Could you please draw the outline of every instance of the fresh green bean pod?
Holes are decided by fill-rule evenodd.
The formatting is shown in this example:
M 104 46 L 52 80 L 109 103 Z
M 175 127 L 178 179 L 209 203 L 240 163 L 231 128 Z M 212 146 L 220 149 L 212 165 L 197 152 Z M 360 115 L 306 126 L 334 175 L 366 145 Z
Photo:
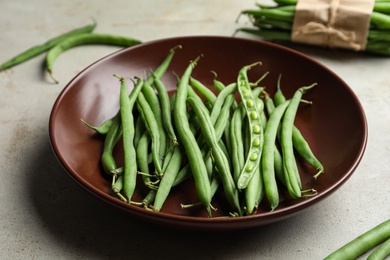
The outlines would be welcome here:
M 124 167 L 123 177 L 124 175 L 123 186 L 123 191 L 126 198 L 130 202 L 132 197 L 135 190 L 137 174 L 137 165 L 135 160 L 136 156 L 136 150 L 134 146 L 135 125 L 134 123 L 133 108 L 136 101 L 141 91 L 143 84 L 137 84 L 136 83 L 129 96 L 128 91 L 128 86 L 124 78 L 118 77 L 121 83 L 120 92 L 120 109 L 123 132 L 122 136 L 123 140 L 124 164 L 123 169 Z
M 233 94 L 227 96 L 220 110 L 220 112 L 218 117 L 214 119 L 212 117 L 212 113 L 210 116 L 211 120 L 214 125 L 217 139 L 219 140 L 221 139 L 230 120 L 230 115 L 231 117 L 230 111 L 232 106 L 233 106 L 235 98 Z
M 196 65 L 200 57 L 198 57 L 188 65 L 178 83 L 174 108 L 174 121 L 179 139 L 180 143 L 182 144 L 187 155 L 191 170 L 194 178 L 196 191 L 199 199 L 203 206 L 205 206 L 209 216 L 211 216 L 211 189 L 206 167 L 203 161 L 203 157 L 194 135 L 191 130 L 187 117 L 186 110 L 186 102 L 189 82 L 193 69 Z
M 135 131 L 134 142 L 134 146 L 137 147 L 140 140 L 145 133 L 146 130 L 145 127 L 144 123 L 141 116 L 138 116 L 135 123 Z
M 206 86 L 200 81 L 192 77 L 191 76 L 189 83 L 191 87 L 192 87 L 201 93 L 202 97 L 203 95 L 207 101 L 210 102 L 211 105 L 215 105 L 214 104 L 217 98 L 215 94 Z
M 152 155 L 155 168 L 157 175 L 162 176 L 162 158 L 160 152 L 160 131 L 154 114 L 152 110 L 143 93 L 141 92 L 138 96 L 137 103 L 137 107 L 139 112 L 143 119 L 146 128 L 151 138 L 152 146 Z
M 390 219 L 383 222 L 362 234 L 356 238 L 335 251 L 326 257 L 325 256 L 325 260 L 353 259 L 355 259 L 359 256 L 373 248 L 379 244 L 389 239 L 390 239 Z
M 144 132 L 136 146 L 136 152 L 137 156 L 136 157 L 137 165 L 139 169 L 143 174 L 142 175 L 143 180 L 147 187 L 151 181 L 149 175 L 150 175 L 149 166 L 149 160 L 148 160 L 150 141 L 151 143 L 151 138 L 148 132 Z
M 96 27 L 96 22 L 92 24 L 77 28 L 65 33 L 50 39 L 44 43 L 30 48 L 24 51 L 5 62 L 0 65 L 0 71 L 10 68 L 28 60 L 37 56 L 47 51 L 56 45 L 70 37 L 86 33 L 91 33 Z
M 113 118 L 111 118 L 103 122 L 99 125 L 95 126 L 90 124 L 84 120 L 82 118 L 81 120 L 86 126 L 93 130 L 97 133 L 101 135 L 106 135 L 108 132 L 113 122 Z
M 105 172 L 109 175 L 114 176 L 118 174 L 117 170 L 117 166 L 113 153 L 115 146 L 121 137 L 122 135 L 122 130 L 121 117 L 119 116 L 115 117 L 105 137 L 103 145 L 103 151 L 101 156 L 101 160 L 102 166 Z
M 163 120 L 163 116 L 162 107 L 159 99 L 155 91 L 152 86 L 152 84 L 149 84 L 146 80 L 142 91 L 142 92 L 153 114 L 157 124 L 157 129 L 156 127 L 155 131 L 159 131 L 159 155 L 162 159 L 162 161 L 165 156 L 167 152 L 167 133 L 165 132 Z M 158 78 L 155 79 L 158 80 Z
M 203 136 L 204 136 L 207 144 L 211 149 L 212 153 L 215 163 L 217 169 L 224 188 L 225 195 L 229 203 L 238 214 L 242 215 L 241 209 L 239 201 L 238 192 L 228 166 L 229 164 L 228 160 L 220 147 L 216 138 L 215 131 L 214 127 L 212 123 L 207 109 L 204 104 L 193 98 L 188 98 L 187 101 L 195 112 L 199 121 Z
M 245 209 L 247 216 L 255 213 L 262 199 L 263 193 L 263 182 L 261 176 L 261 167 L 258 167 L 249 182 L 246 188 L 244 189 Z M 244 138 L 244 155 L 247 156 L 250 151 L 250 135 L 251 137 L 250 130 L 248 120 L 245 116 L 245 113 L 243 113 L 244 118 L 243 129 L 244 133 L 245 131 Z
M 55 81 L 53 82 L 59 83 L 53 76 L 53 66 L 55 61 L 61 53 L 71 48 L 82 45 L 91 44 L 101 44 L 118 46 L 123 47 L 127 47 L 139 44 L 142 42 L 132 38 L 109 34 L 97 34 L 86 33 L 80 34 L 70 36 L 58 43 L 54 46 L 47 52 L 46 59 L 46 68 L 51 78 Z
M 112 191 L 123 201 L 125 202 L 129 201 L 121 194 L 121 192 L 123 189 L 124 178 L 123 174 L 121 175 L 119 175 L 118 178 L 113 178 L 113 183 L 112 181 L 111 187 Z
M 154 85 L 158 92 L 158 94 L 161 106 L 162 122 L 163 125 L 165 129 L 169 136 L 171 145 L 176 146 L 177 146 L 177 139 L 176 134 L 173 127 L 171 116 L 171 110 L 169 96 L 166 88 L 164 84 L 160 79 L 156 78 L 155 79 L 155 83 Z
M 317 172 L 314 176 L 314 178 L 317 178 L 320 174 L 324 172 L 324 167 L 322 164 L 314 154 L 309 144 L 298 128 L 294 125 L 292 135 L 293 146 L 294 148 L 298 153 L 301 157 L 301 158 L 307 162 L 317 170 Z M 280 85 L 280 77 L 279 77 L 277 86 L 277 90 L 274 95 L 274 101 L 276 106 L 278 106 L 282 103 L 286 101 L 286 99 L 283 93 L 282 92 Z M 270 111 L 273 108 L 269 108 Z
M 181 164 L 182 164 L 183 154 L 180 148 L 175 146 L 172 156 L 161 180 L 159 184 L 159 187 L 157 191 L 153 206 L 153 208 L 156 212 L 160 211 L 165 201 L 168 196 L 171 189 L 178 173 L 179 173 Z
M 263 192 L 262 193 L 263 186 L 263 182 L 262 180 L 260 167 L 258 167 L 256 171 L 248 184 L 248 185 L 244 191 L 245 195 L 245 210 L 247 215 L 251 215 L 255 213 L 256 213 L 258 207 L 261 201 Z
M 142 201 L 142 205 L 146 208 L 147 208 L 154 202 L 156 195 L 156 190 L 150 189 L 145 197 Z
M 315 86 L 317 84 L 311 84 L 313 85 L 301 87 L 296 91 L 291 99 L 290 104 L 286 110 L 284 115 L 281 126 L 281 145 L 284 162 L 285 177 L 288 189 L 290 194 L 293 198 L 300 198 L 302 194 L 301 195 L 301 190 L 302 186 L 295 158 L 293 146 L 292 135 L 293 130 L 294 126 L 294 122 L 298 107 L 302 97 L 303 93 Z
M 237 84 L 230 84 L 230 85 L 221 90 L 218 95 L 213 106 L 210 116 L 213 122 L 221 113 L 221 109 L 224 103 L 225 99 L 229 96 L 233 96 L 234 91 L 238 90 L 237 89 Z
M 251 136 L 250 140 L 251 146 L 249 153 L 247 157 L 242 171 L 238 179 L 237 185 L 238 189 L 245 189 L 256 170 L 259 166 L 264 138 L 263 133 L 263 128 L 261 124 L 261 118 L 252 91 L 247 75 L 247 71 L 256 65 L 261 63 L 255 63 L 250 65 L 244 66 L 239 72 L 237 80 L 237 84 L 241 99 L 243 104 L 244 104 L 246 115 L 248 119 L 251 132 Z
M 390 238 L 389 238 L 385 241 L 381 243 L 378 247 L 374 249 L 372 253 L 371 252 L 367 258 L 367 260 L 383 260 L 387 257 L 390 256 Z
M 234 112 L 232 118 L 230 128 L 230 134 L 231 152 L 233 172 L 234 179 L 237 184 L 237 182 L 242 170 L 245 163 L 244 150 L 242 139 L 243 134 L 242 133 L 243 125 L 242 127 L 243 117 L 244 119 L 243 113 L 244 113 L 243 109 L 237 108 Z
M 266 196 L 271 207 L 272 212 L 279 204 L 279 195 L 278 186 L 276 181 L 275 170 L 275 157 L 274 159 L 275 151 L 275 144 L 278 131 L 279 125 L 285 112 L 287 108 L 291 101 L 287 101 L 277 107 L 270 115 L 268 119 L 264 134 L 264 138 L 263 155 L 261 161 L 261 166 Z

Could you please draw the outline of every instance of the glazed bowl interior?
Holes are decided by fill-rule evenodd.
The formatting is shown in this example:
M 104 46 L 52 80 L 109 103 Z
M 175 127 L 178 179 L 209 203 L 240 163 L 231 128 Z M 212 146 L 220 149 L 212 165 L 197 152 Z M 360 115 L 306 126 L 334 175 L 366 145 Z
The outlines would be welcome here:
M 330 195 L 344 183 L 356 169 L 363 155 L 367 140 L 367 123 L 361 104 L 349 86 L 333 72 L 311 58 L 290 49 L 269 43 L 246 39 L 212 36 L 194 36 L 163 39 L 144 43 L 112 54 L 89 66 L 68 83 L 55 102 L 50 119 L 50 138 L 54 153 L 65 170 L 80 186 L 100 200 L 113 206 L 132 216 L 153 223 L 178 228 L 202 230 L 220 230 L 248 228 L 263 225 L 281 220 L 296 214 Z M 305 94 L 304 98 L 313 102 L 312 106 L 304 105 L 300 106 L 295 123 L 310 144 L 313 151 L 325 167 L 325 171 L 317 180 L 312 177 L 315 171 L 306 165 L 298 161 L 303 187 L 312 188 L 318 192 L 316 196 L 295 200 L 288 197 L 286 191 L 281 189 L 281 199 L 279 207 L 271 212 L 266 202 L 261 204 L 256 214 L 250 216 L 234 217 L 218 217 L 228 215 L 230 210 L 218 192 L 212 203 L 217 209 L 213 218 L 208 218 L 204 209 L 194 208 L 183 210 L 179 204 L 197 202 L 197 197 L 191 180 L 173 189 L 161 212 L 155 212 L 122 202 L 111 190 L 110 177 L 103 173 L 100 160 L 104 138 L 96 134 L 82 123 L 80 118 L 96 126 L 117 113 L 119 105 L 119 87 L 118 80 L 113 74 L 131 78 L 136 76 L 141 77 L 159 65 L 171 48 L 178 45 L 183 46 L 176 53 L 167 72 L 162 79 L 170 93 L 175 92 L 177 79 L 175 75 L 181 75 L 190 61 L 202 55 L 192 75 L 206 85 L 212 88 L 215 75 L 211 71 L 216 72 L 218 80 L 226 84 L 237 81 L 237 72 L 244 66 L 260 61 L 262 65 L 250 70 L 248 74 L 249 79 L 254 81 L 269 71 L 268 75 L 261 83 L 269 94 L 274 94 L 278 77 L 282 75 L 281 86 L 287 98 L 291 96 L 297 88 L 317 82 L 317 86 Z M 133 200 L 138 201 L 143 199 L 147 191 L 138 184 Z M 120 146 L 114 151 L 120 165 L 122 158 L 122 150 Z

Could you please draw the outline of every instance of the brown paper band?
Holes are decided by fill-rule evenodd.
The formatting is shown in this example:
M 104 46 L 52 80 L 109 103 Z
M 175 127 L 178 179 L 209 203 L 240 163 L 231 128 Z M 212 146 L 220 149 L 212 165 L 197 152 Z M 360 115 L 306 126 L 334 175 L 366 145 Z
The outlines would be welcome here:
M 374 6 L 375 0 L 298 0 L 296 8 L 291 37 L 292 42 L 296 42 L 333 48 L 344 48 L 358 51 L 365 49 L 370 22 L 370 17 Z

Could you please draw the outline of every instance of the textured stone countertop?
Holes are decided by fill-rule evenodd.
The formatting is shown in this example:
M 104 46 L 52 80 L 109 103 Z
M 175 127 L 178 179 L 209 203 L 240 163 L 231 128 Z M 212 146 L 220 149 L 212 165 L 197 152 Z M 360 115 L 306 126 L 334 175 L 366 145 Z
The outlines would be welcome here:
M 342 78 L 357 95 L 365 111 L 368 123 L 368 142 L 365 154 L 358 168 L 349 180 L 334 194 L 302 213 L 281 222 L 249 230 L 227 233 L 198 233 L 175 231 L 142 223 L 120 213 L 89 195 L 69 178 L 54 156 L 48 137 L 48 120 L 54 101 L 63 88 L 77 73 L 96 60 L 117 50 L 115 47 L 97 46 L 75 48 L 59 58 L 56 63 L 56 76 L 60 84 L 52 84 L 41 68 L 45 56 L 39 56 L 25 63 L 0 73 L 0 204 L 0 259 L 321 259 L 334 250 L 390 216 L 390 168 L 389 164 L 390 152 L 390 59 L 346 51 L 332 50 L 295 45 L 291 47 L 322 63 Z M 168 37 L 190 35 L 219 35 L 230 36 L 238 25 L 235 21 L 240 10 L 255 6 L 255 1 L 216 0 L 212 1 L 199 0 L 187 1 L 170 0 L 164 1 L 152 0 L 136 1 L 114 0 L 110 1 L 96 0 L 40 0 L 30 1 L 17 0 L 13 1 L 0 1 L 0 60 L 5 60 L 23 50 L 76 27 L 90 23 L 92 17 L 98 22 L 97 31 L 131 36 L 146 41 Z

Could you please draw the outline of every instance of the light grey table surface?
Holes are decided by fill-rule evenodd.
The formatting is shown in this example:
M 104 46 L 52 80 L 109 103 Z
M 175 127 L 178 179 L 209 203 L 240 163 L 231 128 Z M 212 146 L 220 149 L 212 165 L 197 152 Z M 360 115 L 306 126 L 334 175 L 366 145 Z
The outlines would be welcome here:
M 170 230 L 137 221 L 100 202 L 88 194 L 69 178 L 57 161 L 51 149 L 48 133 L 48 120 L 54 101 L 66 83 L 84 68 L 96 60 L 117 50 L 113 47 L 91 46 L 73 49 L 60 57 L 55 64 L 56 76 L 61 84 L 52 84 L 42 69 L 44 56 L 40 56 L 23 64 L 0 73 L 0 259 L 321 259 L 337 248 L 390 216 L 390 168 L 389 164 L 390 152 L 390 59 L 355 53 L 300 46 L 293 47 L 327 66 L 349 84 L 360 100 L 366 113 L 369 131 L 366 152 L 359 166 L 348 182 L 330 197 L 298 215 L 284 221 L 254 229 L 227 233 L 195 233 Z M 187 1 L 170 0 L 164 1 L 153 0 L 137 1 L 67 0 L 4 1 L 0 2 L 0 60 L 5 60 L 25 49 L 71 29 L 91 22 L 91 16 L 98 21 L 97 32 L 107 32 L 130 36 L 146 41 L 168 37 L 188 35 L 231 35 L 239 25 L 235 21 L 240 10 L 255 6 L 255 1 L 216 0 L 212 1 L 199 0 Z

